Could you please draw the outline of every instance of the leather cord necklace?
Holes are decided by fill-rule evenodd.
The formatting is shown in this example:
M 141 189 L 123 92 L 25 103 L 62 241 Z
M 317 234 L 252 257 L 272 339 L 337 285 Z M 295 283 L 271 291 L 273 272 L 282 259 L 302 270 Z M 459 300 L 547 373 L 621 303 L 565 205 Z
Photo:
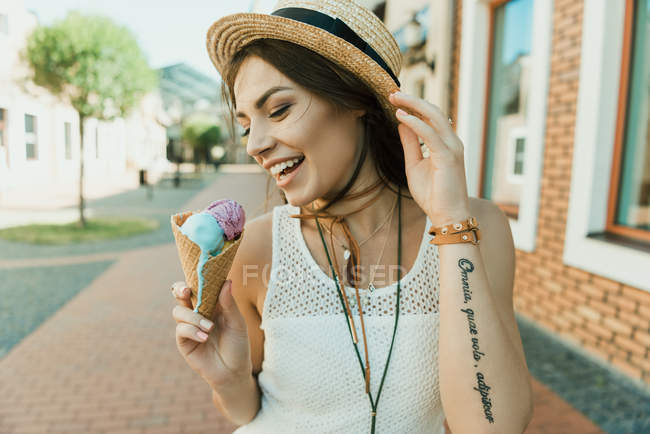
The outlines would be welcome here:
M 358 259 L 360 255 L 360 249 L 347 224 L 345 217 L 356 213 L 366 208 L 379 199 L 380 195 L 376 194 L 373 198 L 365 202 L 362 206 L 346 215 L 333 215 L 321 212 L 321 213 L 292 214 L 290 217 L 303 219 L 306 218 L 332 218 L 333 220 L 330 226 L 330 242 L 334 247 L 332 226 L 336 223 L 340 224 L 348 241 L 351 252 L 351 259 L 348 263 L 346 269 L 346 279 L 354 285 L 357 299 L 359 303 L 358 286 L 359 281 L 357 273 L 358 271 Z M 358 344 L 358 338 L 350 306 L 347 297 L 344 298 L 345 304 L 346 314 L 352 330 L 354 343 Z M 349 199 L 354 199 L 370 193 L 380 187 L 382 192 L 385 186 L 379 178 L 376 183 L 365 190 L 348 196 Z M 333 250 L 333 258 L 335 269 L 339 271 L 339 267 L 335 250 Z M 362 330 L 365 338 L 365 330 L 362 315 L 360 318 Z M 366 360 L 368 357 L 366 350 Z M 319 230 L 321 226 L 317 225 Z
M 359 247 L 373 236 L 388 223 L 389 231 L 393 218 L 395 209 L 397 205 L 398 198 L 396 197 L 394 204 L 384 220 L 373 232 L 369 237 L 358 243 L 358 247 Z M 346 264 L 346 275 L 348 282 L 352 283 L 350 267 L 353 261 L 350 261 L 350 249 L 344 244 L 325 226 L 323 227 L 331 234 L 330 241 L 332 236 L 336 239 L 339 244 L 344 250 L 344 259 L 349 261 Z M 368 289 L 371 293 L 376 289 L 373 283 L 375 270 L 371 269 L 370 272 Z M 381 261 L 389 235 L 387 234 L 383 247 L 377 262 Z M 337 270 L 340 269 L 336 260 L 336 255 L 334 255 Z
M 363 241 L 358 242 L 358 246 L 360 247 L 370 239 L 382 229 L 393 215 L 396 204 L 396 201 L 395 204 L 391 210 L 386 216 L 383 222 L 367 237 Z M 340 245 L 344 250 L 344 260 L 348 260 L 350 256 L 350 249 L 335 236 L 334 237 Z M 325 229 L 330 233 L 331 233 L 330 229 L 325 226 Z
M 376 417 L 378 404 L 392 353 L 399 316 L 400 298 L 401 289 L 400 285 L 401 275 L 401 198 L 400 189 L 398 186 L 398 242 L 397 251 L 398 261 L 396 306 L 395 311 L 395 320 L 392 339 L 385 367 L 377 394 L 376 400 L 373 400 L 372 394 L 369 389 L 370 377 L 370 369 L 367 352 L 367 344 L 363 319 L 362 309 L 359 302 L 358 288 L 355 280 L 355 287 L 362 327 L 366 357 L 366 367 L 364 368 L 357 344 L 351 329 L 351 321 L 347 321 L 348 327 L 354 348 L 357 354 L 362 373 L 365 378 L 366 384 L 366 392 L 368 395 L 371 407 L 371 434 L 375 434 Z M 316 222 L 326 255 L 335 280 L 340 300 L 344 311 L 346 311 L 347 295 L 344 295 L 340 285 L 340 280 L 337 273 L 332 264 L 319 222 L 315 216 Z

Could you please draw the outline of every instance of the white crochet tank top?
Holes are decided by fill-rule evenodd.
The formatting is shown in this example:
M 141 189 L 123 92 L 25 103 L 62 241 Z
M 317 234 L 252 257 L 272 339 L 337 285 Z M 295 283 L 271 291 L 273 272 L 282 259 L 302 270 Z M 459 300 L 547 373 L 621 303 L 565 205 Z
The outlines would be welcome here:
M 370 432 L 371 408 L 357 354 L 354 349 L 334 280 L 313 259 L 300 230 L 300 219 L 288 217 L 301 212 L 299 208 L 286 203 L 273 209 L 273 228 L 272 267 L 263 309 L 261 328 L 265 331 L 264 359 L 258 380 L 262 393 L 260 410 L 251 422 L 236 429 L 235 434 L 313 433 L 361 434 Z M 377 409 L 375 432 L 379 434 L 426 433 L 443 434 L 445 418 L 440 400 L 438 374 L 439 286 L 439 259 L 437 245 L 428 244 L 431 237 L 427 232 L 432 222 L 428 219 L 415 264 L 401 279 L 400 314 L 393 350 Z M 375 401 L 392 339 L 397 284 L 379 288 L 372 293 L 361 289 L 371 373 L 370 390 Z M 355 322 L 359 338 L 359 353 L 365 364 L 361 327 L 358 312 L 355 307 Z M 355 306 L 354 288 L 346 287 L 351 307 Z

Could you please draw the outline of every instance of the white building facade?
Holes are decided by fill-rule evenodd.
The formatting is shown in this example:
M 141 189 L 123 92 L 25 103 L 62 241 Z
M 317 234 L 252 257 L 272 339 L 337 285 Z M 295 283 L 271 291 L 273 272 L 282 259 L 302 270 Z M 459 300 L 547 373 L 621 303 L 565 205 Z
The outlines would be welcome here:
M 31 208 L 71 206 L 79 199 L 79 161 L 80 155 L 79 116 L 72 106 L 61 102 L 42 88 L 37 87 L 25 78 L 29 76 L 27 66 L 19 58 L 30 32 L 38 25 L 36 16 L 25 9 L 22 1 L 0 0 L 0 106 L 0 208 Z M 140 169 L 148 170 L 150 181 L 167 168 L 166 151 L 165 117 L 158 92 L 146 96 L 127 118 L 108 121 L 89 119 L 85 122 L 84 153 L 85 171 L 84 193 L 89 199 L 136 187 L 139 181 L 138 173 Z

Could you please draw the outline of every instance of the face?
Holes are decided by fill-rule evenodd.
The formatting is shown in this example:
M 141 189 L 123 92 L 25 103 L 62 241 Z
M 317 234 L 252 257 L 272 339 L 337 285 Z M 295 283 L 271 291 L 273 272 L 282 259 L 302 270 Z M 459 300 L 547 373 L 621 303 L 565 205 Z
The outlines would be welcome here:
M 358 161 L 363 131 L 361 119 L 363 111 L 341 111 L 337 113 L 334 107 L 295 83 L 267 62 L 255 56 L 249 56 L 241 65 L 234 84 L 237 120 L 248 132 L 247 152 L 274 178 L 278 187 L 282 189 L 289 203 L 295 206 L 304 206 L 319 198 L 331 198 L 344 186 L 351 176 Z M 277 172 L 283 167 L 276 164 L 286 162 L 285 174 Z M 289 164 L 296 159 L 298 163 Z

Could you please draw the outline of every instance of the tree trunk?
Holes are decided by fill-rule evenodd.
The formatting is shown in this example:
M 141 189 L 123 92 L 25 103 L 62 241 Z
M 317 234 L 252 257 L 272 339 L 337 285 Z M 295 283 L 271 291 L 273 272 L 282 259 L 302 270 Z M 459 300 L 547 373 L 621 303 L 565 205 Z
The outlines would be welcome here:
M 84 197 L 83 189 L 84 179 L 84 123 L 85 117 L 80 116 L 79 120 L 80 142 L 80 158 L 79 195 L 79 226 L 85 229 L 86 225 L 86 221 L 84 213 L 85 204 Z

